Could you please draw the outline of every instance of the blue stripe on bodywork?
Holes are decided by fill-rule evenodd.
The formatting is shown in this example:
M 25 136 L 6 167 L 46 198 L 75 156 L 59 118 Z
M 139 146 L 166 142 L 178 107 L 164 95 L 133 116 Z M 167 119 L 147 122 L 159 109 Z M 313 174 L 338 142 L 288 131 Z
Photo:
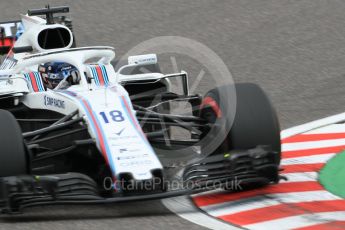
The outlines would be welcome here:
M 42 79 L 38 72 L 34 72 L 35 77 L 37 85 L 38 85 L 39 91 L 44 91 L 44 88 L 42 83 Z
M 95 84 L 98 86 L 100 86 L 100 82 L 99 81 L 97 72 L 95 68 L 95 67 L 90 66 L 91 71 L 94 79 L 95 80 Z
M 133 126 L 135 130 L 136 130 L 143 141 L 147 146 L 154 154 L 154 155 L 158 161 L 160 161 L 159 160 L 153 149 L 151 145 L 148 141 L 145 135 L 141 129 L 139 131 L 137 127 L 140 127 L 140 125 L 138 121 L 133 118 L 133 120 L 130 114 L 132 112 L 128 110 L 124 100 L 126 100 L 128 106 L 132 105 L 129 102 L 129 98 L 124 96 L 122 97 L 124 98 L 120 97 L 122 107 L 124 110 L 127 116 L 130 120 L 130 122 Z
M 32 85 L 31 79 L 28 73 L 24 74 L 24 75 L 26 79 L 30 89 L 32 90 L 30 91 L 34 91 Z
M 104 65 L 100 65 L 101 70 L 103 74 L 103 78 L 104 78 L 106 86 L 110 85 L 109 84 L 109 79 L 107 73 L 107 71 Z

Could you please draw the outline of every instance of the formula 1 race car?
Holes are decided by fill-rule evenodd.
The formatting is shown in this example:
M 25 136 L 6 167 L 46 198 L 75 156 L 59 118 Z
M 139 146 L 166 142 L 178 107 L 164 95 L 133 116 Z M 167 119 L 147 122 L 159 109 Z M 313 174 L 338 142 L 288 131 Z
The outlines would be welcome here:
M 68 11 L 66 7 L 32 10 L 20 20 L 25 30 L 14 43 L 0 71 L 0 210 L 4 213 L 16 213 L 27 207 L 50 204 L 80 204 L 111 203 L 164 198 L 195 193 L 220 187 L 225 188 L 227 183 L 239 180 L 243 186 L 260 186 L 279 182 L 280 146 L 280 131 L 278 119 L 272 106 L 264 92 L 256 85 L 247 83 L 217 86 L 203 96 L 189 94 L 187 72 L 163 74 L 158 71 L 140 72 L 141 67 L 151 67 L 157 65 L 157 56 L 153 54 L 130 56 L 127 64 L 115 71 L 111 63 L 116 55 L 112 47 L 89 47 L 71 48 L 74 44 L 73 33 L 67 26 L 55 23 L 53 13 Z M 168 182 L 176 176 L 168 172 L 172 165 L 164 162 L 164 154 L 169 154 L 170 159 L 176 156 L 194 156 L 182 166 L 180 178 L 181 188 L 175 190 Z M 185 111 L 181 114 L 171 114 L 170 103 L 183 101 L 191 105 L 193 111 Z M 179 95 L 170 91 L 170 78 L 181 78 L 183 94 Z M 178 138 L 171 130 L 175 127 L 186 130 L 189 137 Z M 229 94 L 236 88 L 236 105 L 229 104 Z M 34 15 L 46 15 L 46 20 Z

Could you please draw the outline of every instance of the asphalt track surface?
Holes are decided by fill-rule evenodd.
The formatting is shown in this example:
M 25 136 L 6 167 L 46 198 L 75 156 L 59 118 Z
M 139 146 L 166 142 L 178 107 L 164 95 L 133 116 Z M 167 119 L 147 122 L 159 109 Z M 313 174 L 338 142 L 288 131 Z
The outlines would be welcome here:
M 265 89 L 276 107 L 283 129 L 344 111 L 345 65 L 345 2 L 341 0 L 289 0 L 285 1 L 269 0 L 192 0 L 188 1 L 180 0 L 163 1 L 149 0 L 128 0 L 124 1 L 106 0 L 41 1 L 37 0 L 0 0 L 0 21 L 17 19 L 19 13 L 25 13 L 28 8 L 40 8 L 48 2 L 53 5 L 70 5 L 73 16 L 75 31 L 79 46 L 96 45 L 108 45 L 116 47 L 118 56 L 122 55 L 134 46 L 145 40 L 158 36 L 175 35 L 194 39 L 206 45 L 218 54 L 230 69 L 236 82 L 255 82 Z M 159 201 L 105 206 L 84 206 L 35 208 L 19 217 L 0 218 L 0 229 L 155 229 L 200 229 L 200 227 L 185 220 L 168 211 Z

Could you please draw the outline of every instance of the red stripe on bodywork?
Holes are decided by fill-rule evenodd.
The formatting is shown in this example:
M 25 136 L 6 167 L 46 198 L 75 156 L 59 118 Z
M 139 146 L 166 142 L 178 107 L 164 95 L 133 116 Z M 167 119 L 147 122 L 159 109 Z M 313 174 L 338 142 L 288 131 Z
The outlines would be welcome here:
M 136 123 L 136 119 L 131 111 L 130 107 L 127 102 L 126 98 L 123 96 L 121 96 L 122 101 L 123 101 L 126 108 L 125 108 L 127 111 L 130 117 L 136 128 L 142 135 L 146 140 L 146 134 L 145 136 L 141 128 L 137 122 Z
M 39 91 L 37 83 L 35 76 L 33 72 L 30 72 L 29 75 L 31 80 L 31 84 L 33 88 L 34 92 L 38 92 Z
M 235 224 L 242 225 L 247 225 L 267 221 L 293 216 L 314 213 L 326 212 L 341 211 L 345 211 L 345 200 L 333 200 L 329 201 L 317 201 L 309 202 L 291 203 L 287 203 L 261 208 L 256 209 L 218 217 L 223 220 L 228 221 Z
M 227 192 L 205 195 L 201 195 L 193 198 L 193 199 L 197 206 L 204 206 L 221 203 L 238 200 L 246 198 L 249 198 L 253 196 L 271 194 L 279 193 L 302 192 L 308 191 L 325 190 L 318 182 L 309 181 L 311 182 L 290 182 L 274 185 L 269 186 L 258 189 L 248 191 L 232 193 Z
M 85 100 L 86 99 L 81 98 L 80 99 L 83 103 L 87 109 L 90 115 L 96 129 L 97 135 L 99 137 L 100 141 L 101 149 L 104 156 L 107 164 L 109 165 L 109 160 L 106 151 L 105 143 L 104 138 L 102 134 L 99 126 L 98 125 L 96 118 L 95 118 L 92 110 L 89 105 Z
M 104 86 L 105 84 L 105 83 L 104 79 L 103 74 L 100 67 L 98 66 L 95 67 L 97 72 L 99 81 L 101 86 Z
M 86 100 L 80 96 L 79 96 L 75 93 L 71 91 L 65 91 L 65 93 L 71 96 L 76 98 L 82 102 L 85 108 L 90 116 L 95 128 L 97 133 L 96 134 L 99 138 L 100 145 L 101 149 L 101 153 L 103 156 L 106 162 L 106 163 L 109 167 L 111 170 L 111 167 L 109 159 L 107 154 L 105 145 L 105 141 L 100 128 L 98 124 L 97 120 L 94 115 L 93 111 L 90 106 L 87 100 Z M 117 180 L 115 175 L 113 175 L 112 178 L 113 178 L 114 190 L 116 191 L 119 189 L 115 186 L 117 185 L 116 182 Z
M 203 108 L 207 106 L 210 106 L 215 113 L 216 113 L 217 117 L 217 118 L 221 118 L 222 116 L 222 112 L 220 108 L 219 107 L 218 103 L 211 97 L 205 97 L 202 102 L 201 104 L 201 108 Z
M 302 150 L 286 151 L 282 152 L 282 158 L 290 158 L 308 156 L 317 155 L 321 154 L 338 153 L 345 149 L 345 145 L 341 145 L 343 146 L 328 147 L 322 148 L 308 149 Z
M 336 139 L 340 139 L 345 138 L 345 133 L 327 133 L 323 134 L 302 134 L 298 135 L 283 139 L 282 142 L 283 143 L 290 143 L 301 142 L 314 141 L 329 140 Z

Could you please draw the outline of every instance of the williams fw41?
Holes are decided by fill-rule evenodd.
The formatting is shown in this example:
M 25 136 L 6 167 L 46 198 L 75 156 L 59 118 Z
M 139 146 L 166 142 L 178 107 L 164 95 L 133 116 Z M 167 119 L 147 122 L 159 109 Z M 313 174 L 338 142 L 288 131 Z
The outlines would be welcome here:
M 0 71 L 0 207 L 1 213 L 18 213 L 25 208 L 40 205 L 63 204 L 100 204 L 164 198 L 201 192 L 218 188 L 231 189 L 226 186 L 238 180 L 243 189 L 279 182 L 280 146 L 280 130 L 276 114 L 266 95 L 258 86 L 248 83 L 218 86 L 211 90 L 203 96 L 190 94 L 188 86 L 188 76 L 186 72 L 163 74 L 157 68 L 157 56 L 153 54 L 130 56 L 127 64 L 115 71 L 111 63 L 116 55 L 112 47 L 93 47 L 73 48 L 74 40 L 73 34 L 69 27 L 55 23 L 53 13 L 69 11 L 65 7 L 30 10 L 28 15 L 22 16 L 23 33 L 17 39 Z M 183 102 L 189 105 L 181 114 L 172 113 L 171 105 L 175 102 Z M 171 78 L 181 78 L 181 94 L 172 93 Z M 175 171 L 171 169 L 182 162 L 185 158 L 185 164 Z M 183 137 L 175 134 L 174 129 L 184 130 Z M 173 186 L 170 182 L 178 179 L 179 187 Z M 231 95 L 236 97 L 236 104 L 232 103 Z M 36 16 L 41 14 L 46 15 L 46 20 Z M 140 72 L 143 67 L 152 71 Z

